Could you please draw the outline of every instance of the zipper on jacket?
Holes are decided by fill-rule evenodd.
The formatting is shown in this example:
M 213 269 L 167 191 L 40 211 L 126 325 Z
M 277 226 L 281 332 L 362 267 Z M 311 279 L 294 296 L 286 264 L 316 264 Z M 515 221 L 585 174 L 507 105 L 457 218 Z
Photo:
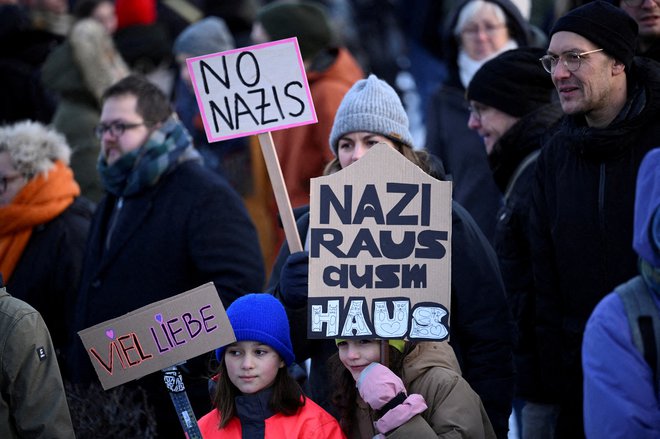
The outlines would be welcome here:
M 109 249 L 112 235 L 117 223 L 120 212 L 123 206 L 123 197 L 120 197 L 117 202 L 115 207 L 113 211 L 109 227 L 106 235 L 105 248 L 106 252 Z

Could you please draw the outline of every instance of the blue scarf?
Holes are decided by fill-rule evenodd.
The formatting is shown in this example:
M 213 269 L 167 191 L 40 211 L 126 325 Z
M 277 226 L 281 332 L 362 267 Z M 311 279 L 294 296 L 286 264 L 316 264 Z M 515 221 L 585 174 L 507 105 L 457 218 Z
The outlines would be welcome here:
M 157 184 L 161 177 L 184 161 L 193 160 L 201 160 L 199 153 L 194 149 L 190 135 L 179 120 L 175 116 L 171 116 L 164 122 L 160 128 L 153 132 L 145 144 L 141 147 L 125 154 L 110 166 L 102 154 L 99 158 L 97 168 L 104 186 L 109 193 L 119 197 L 127 197 L 138 194 L 144 190 Z

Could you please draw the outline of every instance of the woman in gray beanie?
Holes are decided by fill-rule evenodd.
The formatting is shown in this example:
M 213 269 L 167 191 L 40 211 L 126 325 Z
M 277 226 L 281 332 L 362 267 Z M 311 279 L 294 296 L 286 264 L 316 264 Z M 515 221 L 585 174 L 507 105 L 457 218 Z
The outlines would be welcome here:
M 491 422 L 507 425 L 513 394 L 513 370 L 512 353 L 513 329 L 498 266 L 492 248 L 468 212 L 457 203 L 452 202 L 452 248 L 461 249 L 453 254 L 451 280 L 451 301 L 452 323 L 450 330 L 450 338 L 464 377 L 482 400 Z M 372 74 L 366 79 L 356 82 L 344 97 L 338 109 L 330 136 L 330 147 L 336 158 L 326 167 L 326 174 L 339 171 L 362 157 L 374 144 L 382 142 L 391 146 L 431 175 L 441 177 L 441 165 L 436 158 L 422 150 L 414 150 L 405 109 L 393 88 Z M 309 390 L 311 397 L 331 412 L 338 408 L 330 403 L 327 359 L 337 351 L 332 340 L 306 340 L 306 331 L 308 280 L 308 251 L 290 254 L 286 243 L 282 248 L 271 274 L 269 288 L 284 304 L 290 317 L 292 340 L 298 363 L 311 358 Z M 309 214 L 303 214 L 297 223 L 302 242 L 305 242 L 309 224 Z

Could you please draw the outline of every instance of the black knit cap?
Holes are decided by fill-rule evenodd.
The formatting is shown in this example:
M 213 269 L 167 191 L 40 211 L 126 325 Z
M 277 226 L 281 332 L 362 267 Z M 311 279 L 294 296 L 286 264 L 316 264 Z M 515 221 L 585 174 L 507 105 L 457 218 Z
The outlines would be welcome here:
M 589 40 L 626 66 L 626 70 L 630 70 L 635 50 L 638 31 L 638 24 L 625 11 L 603 0 L 596 0 L 572 10 L 557 20 L 550 33 L 550 38 L 555 32 L 566 31 L 578 34 Z
M 257 12 L 256 21 L 260 22 L 273 41 L 293 37 L 297 37 L 303 59 L 311 59 L 322 50 L 330 46 L 334 43 L 335 36 L 326 10 L 323 6 L 313 2 L 301 0 L 294 2 L 275 2 L 262 7 Z
M 538 59 L 546 53 L 543 49 L 526 47 L 507 51 L 483 64 L 474 76 L 468 86 L 466 94 L 467 99 L 479 102 L 515 117 L 522 117 L 550 102 L 555 89 L 551 77 L 542 67 Z

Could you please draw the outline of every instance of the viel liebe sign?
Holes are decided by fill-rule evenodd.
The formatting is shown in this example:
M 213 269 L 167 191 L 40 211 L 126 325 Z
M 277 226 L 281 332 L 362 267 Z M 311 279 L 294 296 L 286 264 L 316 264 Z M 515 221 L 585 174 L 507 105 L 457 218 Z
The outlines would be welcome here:
M 346 168 L 332 175 L 312 179 L 311 192 L 309 242 L 309 293 L 307 323 L 307 338 L 371 338 L 425 340 L 445 340 L 449 333 L 451 242 L 451 183 L 432 178 L 390 146 L 380 143 L 373 146 L 366 155 Z
M 197 288 L 158 302 L 146 306 L 122 316 L 80 331 L 79 334 L 101 383 L 105 390 L 136 379 L 208 352 L 235 341 L 234 334 L 216 289 L 213 283 L 207 283 Z
M 317 119 L 296 37 L 276 41 L 187 59 L 187 65 L 192 81 L 208 140 L 212 142 L 293 127 L 317 122 Z

